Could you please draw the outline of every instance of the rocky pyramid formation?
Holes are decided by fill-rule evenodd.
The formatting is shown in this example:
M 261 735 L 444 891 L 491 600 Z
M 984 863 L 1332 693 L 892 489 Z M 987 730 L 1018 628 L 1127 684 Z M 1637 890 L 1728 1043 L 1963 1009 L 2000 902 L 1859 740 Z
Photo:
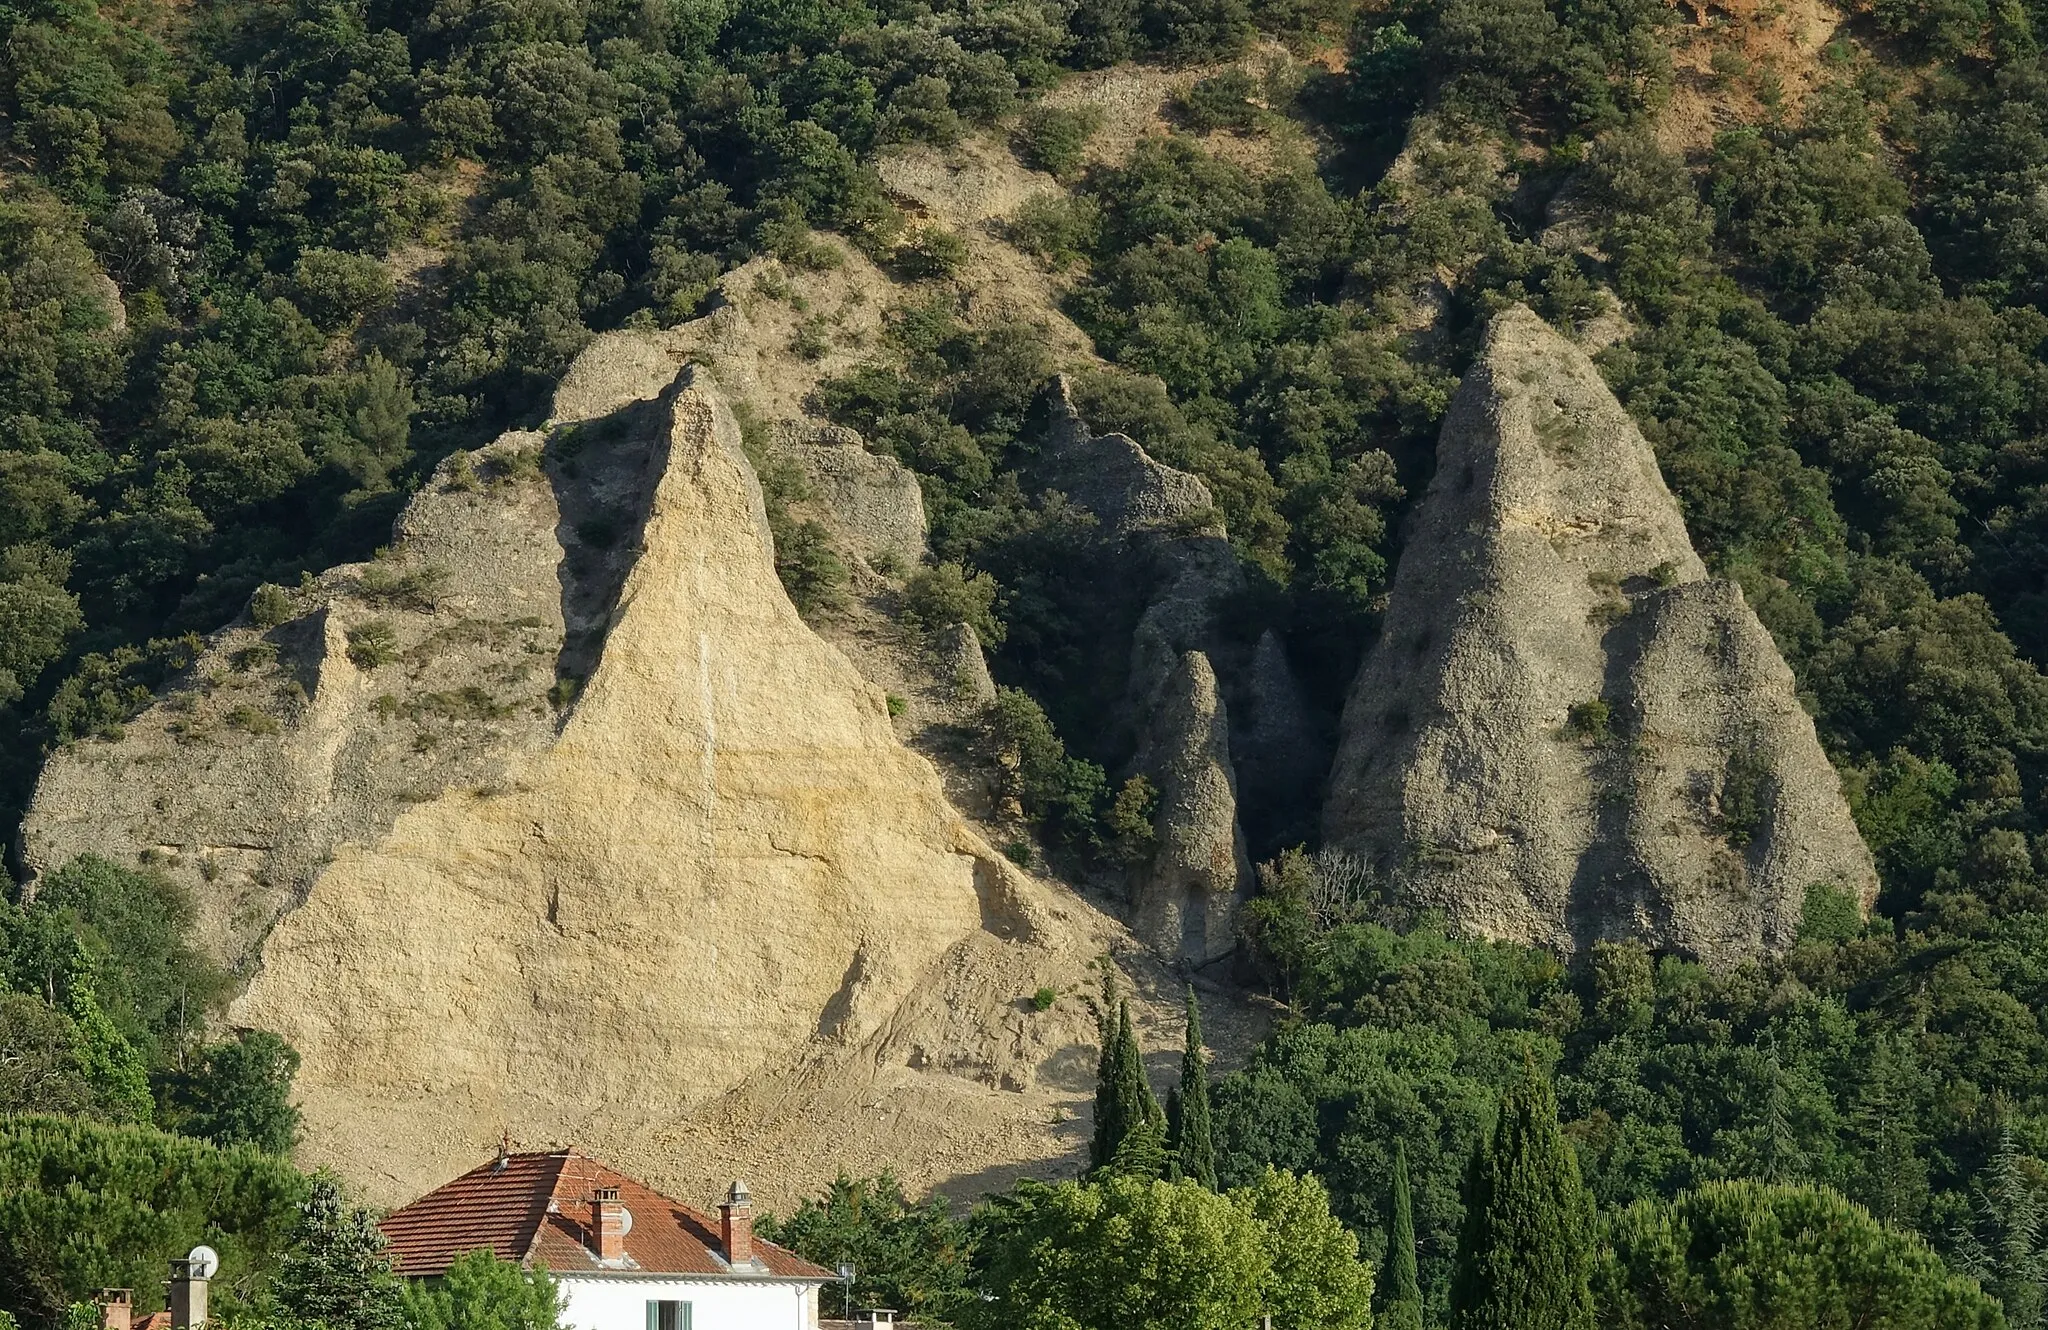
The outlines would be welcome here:
M 1734 583 L 1708 578 L 1647 444 L 1584 354 L 1524 307 L 1498 314 L 1442 426 L 1435 476 L 1411 523 L 1381 631 L 1350 692 L 1324 812 L 1326 842 L 1372 856 L 1408 900 L 1486 935 L 1571 949 L 1599 939 L 1630 939 L 1722 962 L 1790 946 L 1809 885 L 1828 882 L 1870 903 L 1876 874 L 1785 664 Z
M 45 870 L 83 851 L 158 864 L 193 890 L 204 942 L 252 976 L 232 1019 L 285 1034 L 301 1051 L 306 1163 L 334 1166 L 382 1201 L 400 1200 L 472 1163 L 507 1130 L 524 1143 L 576 1140 L 655 1180 L 702 1191 L 738 1169 L 779 1205 L 838 1170 L 897 1166 L 915 1186 L 1061 1157 L 1075 1144 L 1093 1066 L 1094 1020 L 1079 997 L 1037 1013 L 1025 999 L 1041 986 L 1074 995 L 1119 931 L 1073 896 L 1021 875 L 949 807 L 933 767 L 895 741 L 883 695 L 799 619 L 777 582 L 760 492 L 720 391 L 659 341 L 601 340 L 565 381 L 550 425 L 450 459 L 407 507 L 388 555 L 258 599 L 117 741 L 81 743 L 52 757 L 24 830 L 29 864 Z

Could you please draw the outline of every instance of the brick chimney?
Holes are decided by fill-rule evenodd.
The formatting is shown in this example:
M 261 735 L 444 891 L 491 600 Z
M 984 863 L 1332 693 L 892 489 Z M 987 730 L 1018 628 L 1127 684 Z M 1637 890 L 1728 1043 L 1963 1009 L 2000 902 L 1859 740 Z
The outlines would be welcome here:
M 130 1330 L 132 1322 L 132 1290 L 108 1288 L 101 1291 L 98 1300 L 99 1324 L 102 1330 Z
M 188 1257 L 169 1261 L 168 1303 L 173 1330 L 194 1330 L 205 1325 L 208 1319 L 209 1276 L 201 1271 L 199 1264 Z
M 722 1245 L 729 1266 L 752 1265 L 754 1258 L 750 1196 L 743 1181 L 734 1180 L 727 1197 L 720 1207 Z
M 624 1260 L 625 1253 L 623 1241 L 627 1229 L 626 1209 L 621 1203 L 618 1188 L 600 1187 L 595 1190 L 593 1197 L 592 1231 L 595 1237 L 595 1249 L 599 1260 L 613 1262 Z

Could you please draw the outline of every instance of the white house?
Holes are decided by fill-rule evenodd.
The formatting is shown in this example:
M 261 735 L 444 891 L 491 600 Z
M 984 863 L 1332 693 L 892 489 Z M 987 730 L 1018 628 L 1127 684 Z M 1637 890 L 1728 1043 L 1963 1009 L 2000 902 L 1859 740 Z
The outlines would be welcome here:
M 380 1225 L 405 1277 L 434 1278 L 463 1254 L 487 1247 L 501 1259 L 549 1271 L 562 1291 L 564 1330 L 818 1330 L 818 1289 L 836 1276 L 771 1243 L 753 1239 L 751 1205 L 744 1185 L 735 1181 L 715 1220 L 573 1149 L 544 1153 L 505 1153 L 388 1215 Z

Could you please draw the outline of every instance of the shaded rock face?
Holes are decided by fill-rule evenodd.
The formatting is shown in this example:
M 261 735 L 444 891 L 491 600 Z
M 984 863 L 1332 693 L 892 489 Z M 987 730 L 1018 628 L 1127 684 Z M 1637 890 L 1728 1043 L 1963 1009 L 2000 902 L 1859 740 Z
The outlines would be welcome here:
M 1234 946 L 1236 909 L 1251 874 L 1236 816 L 1237 787 L 1231 764 L 1228 715 L 1213 668 L 1202 652 L 1185 653 L 1164 685 L 1134 766 L 1151 780 L 1158 791 L 1154 856 L 1132 879 L 1132 930 L 1161 954 L 1203 963 L 1226 956 Z
M 1241 820 L 1249 827 L 1262 827 L 1266 843 L 1260 854 L 1313 840 L 1318 789 L 1330 761 L 1327 718 L 1319 719 L 1289 661 L 1279 635 L 1269 628 L 1262 634 L 1253 653 L 1244 690 L 1244 704 L 1233 711 L 1232 745 L 1239 777 Z
M 836 535 L 859 557 L 872 564 L 887 561 L 903 568 L 914 567 L 926 553 L 927 523 L 921 489 L 915 475 L 893 458 L 869 452 L 857 432 L 838 426 L 785 419 L 774 430 L 777 449 L 801 468 L 812 494 L 812 501 L 822 506 Z
M 505 1129 L 524 1142 L 578 1140 L 655 1179 L 698 1186 L 742 1170 L 788 1202 L 852 1158 L 865 1168 L 899 1160 L 927 1183 L 1065 1153 L 1048 1124 L 1070 1100 L 1068 1065 L 1096 1034 L 1082 1003 L 1034 1014 L 1017 995 L 1076 983 L 1116 935 L 1106 918 L 1020 874 L 951 809 L 934 768 L 894 739 L 883 695 L 802 623 L 777 582 L 760 492 L 718 391 L 693 368 L 661 388 L 651 353 L 573 374 L 560 428 L 452 459 L 406 509 L 387 560 L 328 572 L 274 629 L 235 624 L 117 741 L 76 744 L 51 758 L 24 830 L 29 863 L 46 871 L 81 851 L 159 863 L 194 893 L 200 941 L 251 975 L 230 1019 L 283 1034 L 303 1053 L 304 1162 L 335 1167 L 381 1202 L 404 1199 L 473 1163 Z
M 1435 477 L 1412 522 L 1381 631 L 1350 693 L 1324 811 L 1325 842 L 1373 856 L 1411 899 L 1485 935 L 1570 949 L 1610 937 L 1728 962 L 1790 946 L 1809 884 L 1828 881 L 1871 903 L 1876 875 L 1784 662 L 1734 584 L 1707 578 L 1647 444 L 1584 354 L 1523 307 L 1498 315 L 1443 424 Z
M 1234 905 L 1249 887 L 1250 872 L 1237 812 L 1237 781 L 1231 767 L 1229 713 L 1212 659 L 1243 654 L 1223 633 L 1222 606 L 1244 588 L 1243 575 L 1205 482 L 1158 461 L 1125 434 L 1095 435 L 1082 420 L 1063 376 L 1050 397 L 1045 451 L 1035 479 L 1090 512 L 1099 523 L 1101 576 L 1145 588 L 1130 636 L 1122 701 L 1115 711 L 1134 756 L 1126 770 L 1145 774 L 1161 789 L 1155 861 L 1132 874 L 1132 928 L 1162 955 L 1206 964 L 1234 946 Z

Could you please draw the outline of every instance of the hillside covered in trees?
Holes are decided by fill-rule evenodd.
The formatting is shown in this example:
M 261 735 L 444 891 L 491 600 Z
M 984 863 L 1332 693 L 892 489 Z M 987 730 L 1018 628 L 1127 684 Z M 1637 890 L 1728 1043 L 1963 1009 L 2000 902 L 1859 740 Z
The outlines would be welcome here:
M 1324 746 L 1380 620 L 1446 409 L 1492 315 L 1519 302 L 1584 346 L 1651 446 L 1705 568 L 1739 585 L 1793 675 L 1881 882 L 1873 912 L 1831 889 L 1810 892 L 1787 954 L 1729 967 L 1607 943 L 1569 956 L 1456 934 L 1371 865 L 1319 845 L 1319 789 L 1245 788 L 1243 834 L 1258 877 L 1232 979 L 1272 998 L 1274 1031 L 1212 1087 L 1214 1178 L 1184 1197 L 1110 1181 L 1085 1194 L 1021 1192 L 968 1230 L 851 1181 L 790 1222 L 817 1227 L 864 1196 L 936 1317 L 969 1279 L 1087 1307 L 1086 1283 L 1035 1292 L 999 1259 L 1132 1215 L 1232 1234 L 1244 1270 L 1271 1208 L 1327 1206 L 1378 1276 L 1380 1314 L 1475 1325 L 1458 1266 L 1474 1161 L 1496 1146 L 1503 1096 L 1544 1096 L 1608 1238 L 1599 1305 L 1624 1325 L 1675 1278 L 1670 1234 L 1836 1223 L 1945 1317 L 1973 1279 L 2025 1330 L 2048 1306 L 2048 210 L 2048 7 L 2032 0 L 1752 4 L 1654 0 L 735 0 L 4 0 L 0 36 L 0 836 L 23 879 L 17 832 L 48 756 L 116 735 L 238 615 L 258 624 L 324 568 L 370 558 L 447 458 L 544 419 L 557 379 L 600 333 L 670 329 L 707 315 L 728 272 L 767 256 L 796 283 L 857 261 L 890 275 L 876 336 L 857 341 L 783 286 L 801 359 L 854 351 L 810 405 L 917 476 L 931 558 L 894 571 L 886 600 L 915 634 L 969 625 L 989 651 L 993 701 L 958 741 L 1026 827 L 1010 857 L 1086 884 L 1117 880 L 1150 853 L 1153 786 L 1135 777 L 1126 680 L 1099 659 L 1141 609 L 1095 562 L 1096 520 L 1038 481 L 1054 375 L 1087 422 L 1204 481 L 1237 578 L 1221 619 L 1246 657 L 1269 633 L 1295 665 L 1315 740 Z M 24 1179 L 87 1132 L 117 1132 L 130 1161 L 217 1143 L 247 1201 L 255 1310 L 305 1184 L 267 1158 L 292 1144 L 291 1047 L 222 1022 L 242 976 L 185 940 L 194 906 L 149 865 L 78 859 L 0 907 L 0 1112 L 45 1114 L 0 1142 Z M 1053 184 L 978 227 L 1025 257 L 1089 349 L 968 297 L 969 238 L 884 183 L 891 154 L 990 149 Z M 814 622 L 846 612 L 850 561 L 800 515 L 802 485 L 759 460 L 783 586 Z M 120 1272 L 25 1245 L 46 1214 L 0 1210 L 0 1251 L 45 1282 L 0 1289 L 7 1310 L 42 1321 Z M 1105 147 L 1105 112 L 1058 90 L 1117 67 L 1173 85 L 1161 122 Z M 1414 1237 L 1414 1297 L 1393 1277 L 1403 1225 Z M 1574 717 L 1587 744 L 1607 742 L 1605 710 Z

